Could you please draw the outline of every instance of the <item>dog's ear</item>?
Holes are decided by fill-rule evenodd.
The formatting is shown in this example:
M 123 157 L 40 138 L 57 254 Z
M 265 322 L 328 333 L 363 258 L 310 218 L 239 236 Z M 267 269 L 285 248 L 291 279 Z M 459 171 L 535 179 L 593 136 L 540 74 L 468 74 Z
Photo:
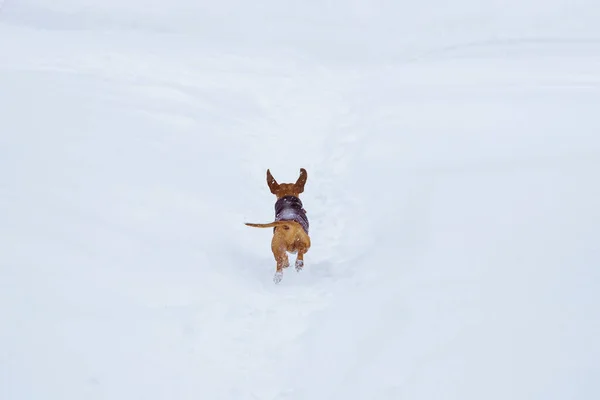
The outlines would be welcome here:
M 306 183 L 307 179 L 307 172 L 304 168 L 300 168 L 300 175 L 295 185 L 297 189 L 298 193 L 302 193 L 304 191 L 304 187 Z
M 270 172 L 269 168 L 267 171 L 267 182 L 270 189 L 273 194 L 276 194 L 279 188 L 279 185 Z

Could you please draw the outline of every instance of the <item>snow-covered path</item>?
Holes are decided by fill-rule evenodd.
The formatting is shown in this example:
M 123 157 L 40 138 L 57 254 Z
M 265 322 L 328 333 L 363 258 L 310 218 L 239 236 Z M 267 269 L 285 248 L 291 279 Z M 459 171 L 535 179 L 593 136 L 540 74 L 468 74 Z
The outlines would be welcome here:
M 515 2 L 512 9 L 493 5 L 476 9 L 466 0 L 449 9 L 436 1 L 407 9 L 389 2 L 307 3 L 300 7 L 265 1 L 260 8 L 229 0 L 216 6 L 183 0 L 151 3 L 86 0 L 0 2 L 0 316 L 0 398 L 5 399 L 493 399 L 590 399 L 600 396 L 599 238 L 600 170 L 600 31 L 594 22 L 600 10 L 592 1 Z M 280 285 L 272 284 L 271 231 L 248 228 L 242 223 L 272 221 L 274 199 L 264 181 L 267 167 L 281 183 L 296 180 L 300 166 L 309 170 L 303 200 L 310 219 L 312 244 L 303 273 L 286 272 Z

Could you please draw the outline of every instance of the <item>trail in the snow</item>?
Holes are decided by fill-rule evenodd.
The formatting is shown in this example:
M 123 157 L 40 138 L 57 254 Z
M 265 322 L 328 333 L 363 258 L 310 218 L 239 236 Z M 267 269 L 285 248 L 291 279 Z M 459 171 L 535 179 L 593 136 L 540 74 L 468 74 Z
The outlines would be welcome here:
M 5 329 L 0 330 L 0 397 L 11 399 L 336 399 L 586 399 L 598 397 L 598 238 L 600 192 L 596 183 L 600 162 L 598 23 L 599 8 L 592 1 L 531 1 L 473 6 L 471 1 L 398 4 L 391 2 L 308 2 L 292 7 L 273 0 L 251 5 L 234 0 L 211 4 L 184 0 L 171 2 L 29 0 L 0 3 L 0 214 L 0 311 Z M 271 231 L 249 228 L 243 222 L 271 222 L 275 199 L 266 186 L 265 173 L 269 167 L 279 182 L 295 181 L 301 166 L 309 171 L 303 200 L 311 225 L 312 246 L 301 274 L 288 269 L 280 285 L 272 284 Z

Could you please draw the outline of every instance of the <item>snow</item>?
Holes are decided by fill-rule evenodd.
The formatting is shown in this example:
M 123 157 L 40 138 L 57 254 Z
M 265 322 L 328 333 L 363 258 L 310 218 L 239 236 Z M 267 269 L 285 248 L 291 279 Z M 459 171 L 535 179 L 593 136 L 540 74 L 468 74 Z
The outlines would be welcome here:
M 594 0 L 413 2 L 375 1 L 241 2 L 74 0 L 0 0 L 0 399 L 138 399 L 591 399 L 600 397 L 600 250 L 600 186 L 597 182 L 600 171 L 600 7 Z M 272 221 L 275 198 L 266 185 L 267 167 L 281 184 L 296 181 L 301 166 L 309 172 L 302 200 L 311 224 L 311 246 L 301 273 L 287 269 L 280 284 L 273 284 L 275 264 L 270 251 L 271 230 L 250 228 L 242 223 Z

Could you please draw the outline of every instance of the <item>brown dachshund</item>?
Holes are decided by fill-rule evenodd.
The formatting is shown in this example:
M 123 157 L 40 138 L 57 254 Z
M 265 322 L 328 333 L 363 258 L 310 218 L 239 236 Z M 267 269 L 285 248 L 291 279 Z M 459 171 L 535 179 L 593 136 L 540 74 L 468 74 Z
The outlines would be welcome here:
M 301 167 L 299 179 L 294 184 L 278 184 L 267 169 L 267 182 L 271 192 L 278 198 L 275 204 L 275 222 L 262 224 L 254 223 L 244 223 L 252 227 L 268 228 L 274 227 L 271 247 L 276 263 L 276 271 L 273 279 L 275 283 L 279 283 L 283 276 L 283 269 L 289 267 L 289 261 L 287 253 L 297 254 L 295 265 L 296 270 L 300 272 L 304 265 L 304 254 L 309 250 L 311 243 L 308 233 L 309 224 L 302 203 L 299 198 L 299 194 L 303 192 L 307 177 L 307 171 Z

